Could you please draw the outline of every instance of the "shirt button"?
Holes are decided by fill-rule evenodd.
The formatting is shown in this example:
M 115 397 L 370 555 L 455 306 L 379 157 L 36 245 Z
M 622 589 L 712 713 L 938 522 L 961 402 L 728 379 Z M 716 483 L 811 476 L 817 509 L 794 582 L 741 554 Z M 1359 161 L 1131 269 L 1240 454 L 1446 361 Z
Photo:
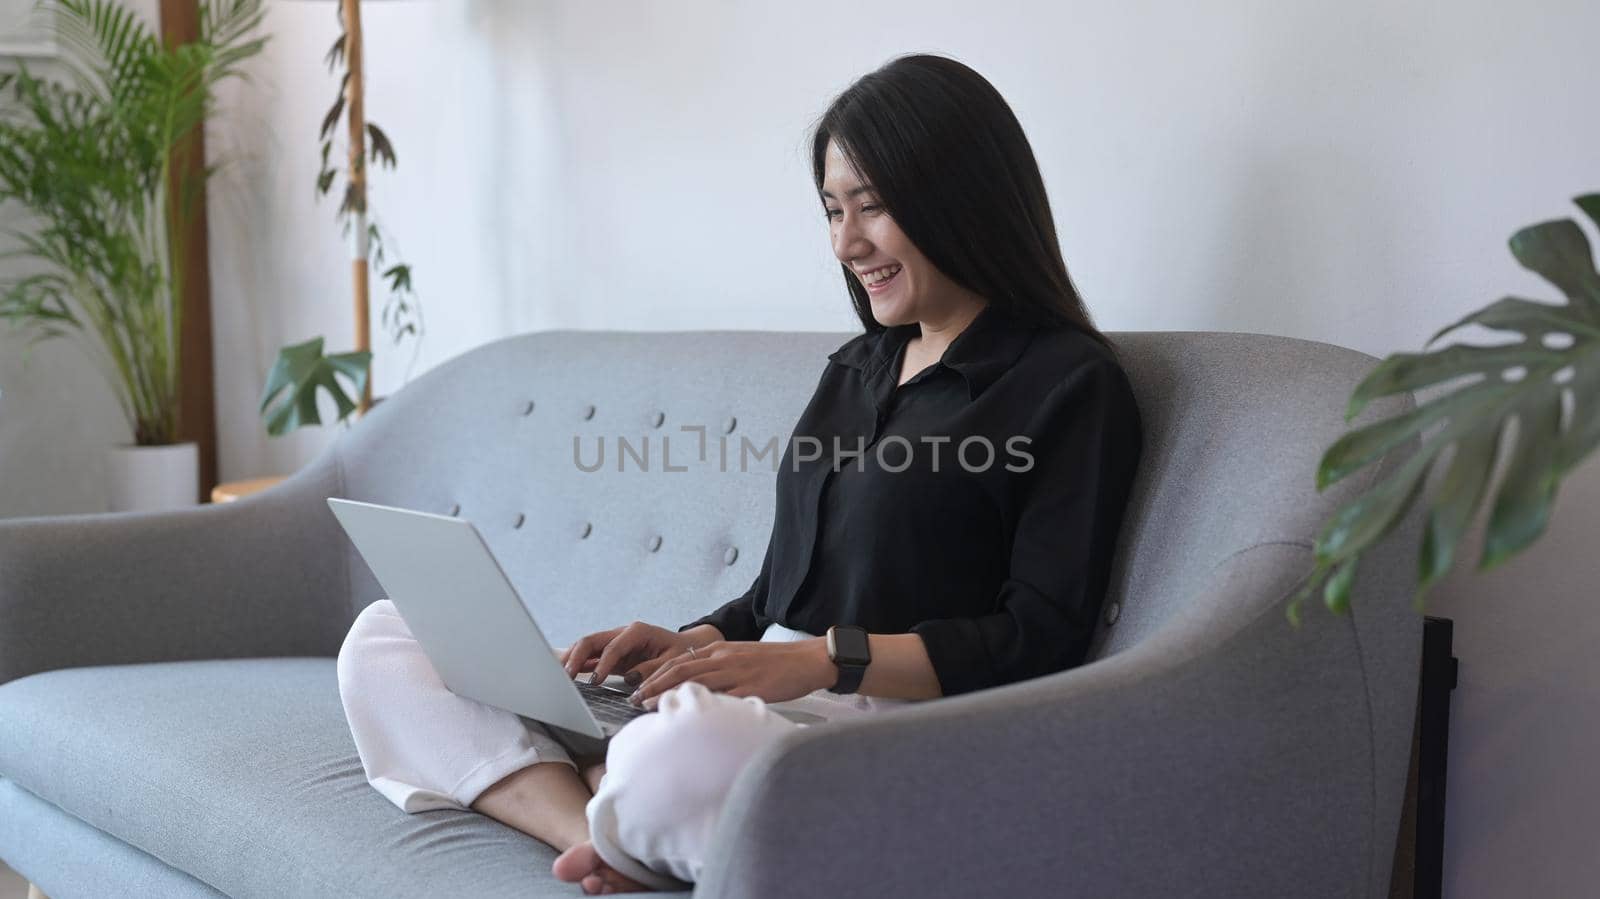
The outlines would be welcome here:
M 1107 605 L 1105 612 L 1105 622 L 1109 625 L 1115 623 L 1120 615 L 1120 604 L 1117 602 L 1113 602 Z
M 649 543 L 649 552 L 656 552 L 660 547 L 662 543 L 662 538 L 658 535 L 652 537 Z
M 738 556 L 738 551 L 736 547 L 730 547 L 725 551 L 724 558 L 725 564 L 732 566 L 734 564 Z

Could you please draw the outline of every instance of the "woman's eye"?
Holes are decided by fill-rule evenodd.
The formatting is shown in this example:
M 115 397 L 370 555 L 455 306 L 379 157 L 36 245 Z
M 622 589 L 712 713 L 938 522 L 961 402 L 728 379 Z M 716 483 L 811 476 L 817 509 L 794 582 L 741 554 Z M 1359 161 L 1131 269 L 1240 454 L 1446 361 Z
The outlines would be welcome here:
M 825 211 L 825 216 L 829 221 L 833 220 L 836 215 L 842 214 L 842 210 L 830 210 Z M 864 212 L 871 210 L 876 211 L 882 208 L 878 205 L 868 204 L 861 207 L 861 211 Z

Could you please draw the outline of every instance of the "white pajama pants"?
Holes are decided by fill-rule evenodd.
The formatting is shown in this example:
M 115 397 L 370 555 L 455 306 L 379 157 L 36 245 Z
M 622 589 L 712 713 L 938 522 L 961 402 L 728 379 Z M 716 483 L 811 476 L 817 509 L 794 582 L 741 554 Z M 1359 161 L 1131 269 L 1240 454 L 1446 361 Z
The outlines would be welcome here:
M 407 813 L 441 809 L 467 809 L 485 789 L 520 769 L 541 762 L 561 762 L 578 767 L 572 755 L 605 755 L 607 770 L 586 810 L 591 838 L 601 859 L 624 875 L 656 889 L 683 889 L 700 878 L 723 802 L 741 768 L 760 748 L 798 725 L 771 709 L 796 709 L 832 719 L 902 704 L 908 700 L 835 694 L 823 689 L 798 699 L 771 705 L 756 697 L 733 697 L 690 682 L 660 695 L 656 713 L 636 717 L 605 743 L 565 731 L 561 737 L 541 723 L 450 693 L 390 600 L 369 605 L 357 618 L 341 648 L 337 668 L 341 698 L 366 777 L 381 794 Z M 772 624 L 760 638 L 764 642 L 803 640 L 813 635 Z

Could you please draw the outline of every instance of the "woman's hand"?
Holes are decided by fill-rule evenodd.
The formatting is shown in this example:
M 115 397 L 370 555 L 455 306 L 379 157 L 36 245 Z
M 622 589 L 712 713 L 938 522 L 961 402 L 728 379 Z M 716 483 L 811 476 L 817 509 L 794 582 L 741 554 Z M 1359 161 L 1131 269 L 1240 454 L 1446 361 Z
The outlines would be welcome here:
M 600 683 L 620 669 L 626 671 L 642 664 L 671 657 L 695 645 L 696 637 L 690 633 L 681 633 L 636 620 L 628 625 L 584 636 L 557 655 L 569 675 L 574 678 L 581 672 L 593 670 L 591 683 Z M 638 671 L 640 680 L 656 669 L 653 664 L 647 669 Z
M 825 639 L 820 637 L 791 642 L 717 641 L 697 650 L 692 656 L 686 651 L 668 659 L 643 681 L 630 699 L 646 708 L 653 709 L 659 695 L 685 682 L 694 681 L 712 690 L 738 697 L 755 696 L 769 702 L 788 701 L 837 683 L 838 669 L 827 656 Z

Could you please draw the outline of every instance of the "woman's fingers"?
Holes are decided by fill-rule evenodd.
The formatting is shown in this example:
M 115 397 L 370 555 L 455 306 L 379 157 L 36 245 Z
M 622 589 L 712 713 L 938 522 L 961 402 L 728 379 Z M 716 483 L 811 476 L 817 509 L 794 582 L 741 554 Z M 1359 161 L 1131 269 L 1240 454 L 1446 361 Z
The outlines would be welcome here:
M 637 654 L 637 650 L 644 642 L 647 635 L 636 623 L 625 628 L 607 644 L 597 661 L 591 682 L 596 683 L 602 682 L 618 667 Z
M 660 686 L 648 700 L 642 699 L 637 701 L 646 709 L 653 710 L 658 706 L 661 696 L 688 683 L 697 683 L 713 692 L 728 693 L 741 688 L 741 680 L 735 672 L 726 669 L 705 670 L 699 673 L 687 671 L 674 683 Z M 754 695 L 747 687 L 744 695 Z
M 631 682 L 633 686 L 637 686 L 644 682 L 674 656 L 670 654 L 661 654 L 652 659 L 648 659 L 637 664 L 628 672 L 628 676 L 634 676 L 634 680 Z
M 641 703 L 646 697 L 655 695 L 659 684 L 679 659 L 691 658 L 686 654 L 675 656 L 662 656 L 647 664 L 654 664 L 654 670 L 643 678 L 630 699 L 637 703 Z
M 669 660 L 657 670 L 655 674 L 645 680 L 631 697 L 636 703 L 642 704 L 647 700 L 651 699 L 687 680 L 712 671 L 723 663 L 719 660 L 707 658 L 696 658 L 685 653 Z
M 569 677 L 575 678 L 578 673 L 586 669 L 587 664 L 612 640 L 621 629 L 620 628 L 588 635 L 581 638 L 570 647 L 568 655 L 563 664 Z
M 695 656 L 687 656 L 689 643 L 677 643 L 661 649 L 652 649 L 651 657 L 643 660 L 632 666 L 625 678 L 630 686 L 639 686 L 664 665 L 673 659 L 683 657 L 691 659 Z M 699 658 L 706 658 L 714 652 L 715 643 L 707 646 L 694 648 Z
M 558 662 L 564 667 L 566 667 L 572 652 L 573 647 L 569 646 L 555 652 Z M 586 665 L 591 668 L 594 660 L 592 657 Z M 580 666 L 580 670 L 587 670 L 587 668 Z
M 589 637 L 582 637 L 568 648 L 562 658 L 562 664 L 569 677 L 576 677 L 576 670 L 574 659 L 580 657 L 584 651 L 584 646 Z

